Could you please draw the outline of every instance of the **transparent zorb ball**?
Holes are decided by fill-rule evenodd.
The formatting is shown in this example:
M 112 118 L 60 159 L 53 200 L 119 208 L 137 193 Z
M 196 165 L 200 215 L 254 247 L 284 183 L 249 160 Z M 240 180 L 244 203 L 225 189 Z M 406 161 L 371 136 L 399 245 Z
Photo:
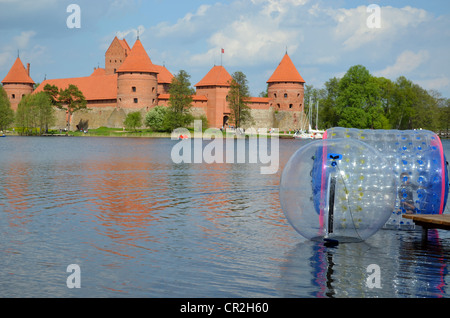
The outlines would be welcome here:
M 394 208 L 396 197 L 396 182 L 394 172 L 380 152 L 364 142 L 349 138 L 317 140 L 306 144 L 294 153 L 283 170 L 280 182 L 280 199 L 283 212 L 294 229 L 304 237 L 311 240 L 326 240 L 330 239 L 340 242 L 356 242 L 365 240 L 379 230 L 389 218 Z

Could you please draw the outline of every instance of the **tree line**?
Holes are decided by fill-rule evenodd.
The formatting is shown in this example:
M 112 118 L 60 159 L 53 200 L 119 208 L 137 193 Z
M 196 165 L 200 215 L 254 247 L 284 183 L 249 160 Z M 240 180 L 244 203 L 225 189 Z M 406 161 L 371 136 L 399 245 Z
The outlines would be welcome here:
M 402 76 L 393 81 L 387 78 L 374 76 L 362 65 L 351 66 L 342 78 L 333 77 L 326 82 L 323 88 L 315 88 L 311 85 L 305 85 L 305 105 L 307 109 L 311 106 L 319 104 L 319 117 L 318 128 L 325 129 L 338 126 L 342 127 L 366 129 L 427 129 L 433 131 L 448 130 L 450 125 L 450 99 L 443 97 L 438 91 L 425 89 Z M 316 118 L 312 117 L 314 127 Z
M 19 134 L 24 135 L 41 135 L 47 132 L 49 127 L 54 125 L 56 119 L 55 108 L 64 109 L 68 114 L 66 123 L 68 131 L 70 128 L 70 116 L 75 112 L 82 109 L 86 109 L 87 102 L 84 96 L 77 86 L 71 85 L 64 89 L 55 87 L 57 86 L 47 84 L 42 91 L 35 94 L 29 94 L 24 96 L 19 103 L 16 113 L 12 110 L 11 105 L 4 88 L 0 85 L 0 128 L 3 132 L 14 124 Z

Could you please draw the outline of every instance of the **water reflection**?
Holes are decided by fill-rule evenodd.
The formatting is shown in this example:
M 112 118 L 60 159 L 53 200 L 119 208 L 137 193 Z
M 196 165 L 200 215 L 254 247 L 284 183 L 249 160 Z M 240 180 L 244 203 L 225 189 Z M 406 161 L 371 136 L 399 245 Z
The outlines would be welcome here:
M 306 241 L 291 228 L 281 211 L 278 195 L 278 185 L 282 169 L 291 155 L 306 141 L 280 140 L 280 169 L 276 175 L 262 175 L 258 164 L 174 164 L 170 159 L 170 151 L 175 141 L 167 140 L 105 138 L 70 138 L 66 139 L 26 138 L 5 138 L 6 143 L 1 143 L 0 190 L 0 240 L 0 296 L 114 297 L 119 296 L 144 297 L 411 297 L 447 297 L 450 236 L 448 232 L 436 231 L 425 247 L 420 241 L 420 231 L 381 231 L 366 242 L 340 245 L 335 248 L 328 248 L 316 242 Z M 65 266 L 73 263 L 79 264 L 83 271 L 82 289 L 78 291 L 67 290 Z M 366 287 L 367 267 L 377 263 L 381 269 L 381 289 Z
M 444 248 L 437 229 L 430 233 L 430 239 L 429 243 L 423 243 L 420 238 L 420 231 L 396 232 L 389 230 L 381 230 L 369 242 L 342 244 L 332 248 L 326 247 L 321 243 L 317 242 L 305 241 L 297 244 L 294 249 L 290 250 L 282 267 L 282 276 L 280 289 L 283 293 L 283 297 L 300 297 L 304 296 L 321 298 L 364 297 L 448 297 L 447 287 L 448 281 L 448 262 L 450 254 L 447 236 L 447 244 Z M 380 267 L 381 289 L 367 284 L 367 280 L 372 272 L 368 268 L 373 263 Z M 303 255 L 311 255 L 307 260 Z

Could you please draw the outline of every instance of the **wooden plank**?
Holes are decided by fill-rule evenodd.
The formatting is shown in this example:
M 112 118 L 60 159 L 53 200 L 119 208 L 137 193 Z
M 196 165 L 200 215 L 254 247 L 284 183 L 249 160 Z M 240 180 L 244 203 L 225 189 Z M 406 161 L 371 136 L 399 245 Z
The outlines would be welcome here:
M 450 230 L 450 215 L 437 215 L 409 214 L 405 214 L 401 217 L 412 219 L 415 224 L 422 227 L 422 240 L 427 242 L 428 234 L 428 229 L 437 229 Z
M 412 214 L 403 214 L 405 215 L 401 215 L 405 218 L 411 219 L 416 223 L 418 223 L 429 224 L 430 226 L 435 225 L 439 225 L 443 227 L 448 227 L 449 230 L 450 228 L 450 215 L 434 215 Z

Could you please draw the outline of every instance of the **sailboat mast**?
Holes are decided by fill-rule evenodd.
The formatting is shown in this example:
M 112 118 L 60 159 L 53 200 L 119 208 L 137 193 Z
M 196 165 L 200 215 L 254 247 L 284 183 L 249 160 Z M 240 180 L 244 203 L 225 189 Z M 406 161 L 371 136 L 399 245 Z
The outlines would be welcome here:
M 318 101 L 316 101 L 316 130 L 318 130 L 318 111 L 319 105 Z

